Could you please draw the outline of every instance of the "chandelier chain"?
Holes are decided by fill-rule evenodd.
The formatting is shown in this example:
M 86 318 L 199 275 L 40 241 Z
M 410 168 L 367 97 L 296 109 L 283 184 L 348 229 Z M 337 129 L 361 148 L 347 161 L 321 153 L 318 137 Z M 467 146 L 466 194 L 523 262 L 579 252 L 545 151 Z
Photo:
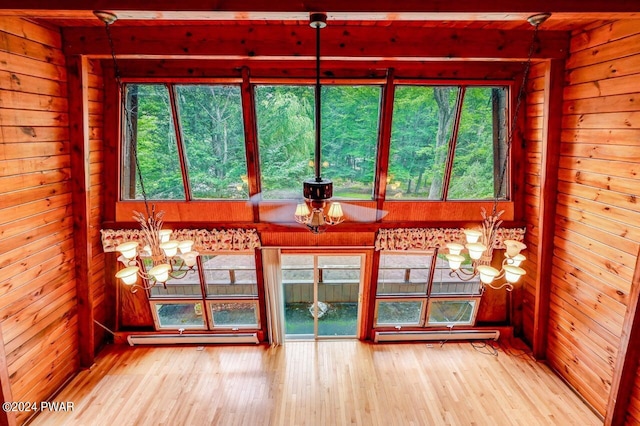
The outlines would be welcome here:
M 534 29 L 526 63 L 523 72 L 522 83 L 520 85 L 512 118 L 512 124 L 509 128 L 504 158 L 504 162 L 500 172 L 497 190 L 495 194 L 492 215 L 497 214 L 497 206 L 499 197 L 505 182 L 506 174 L 514 133 L 517 127 L 518 118 L 522 103 L 526 93 L 526 84 L 527 84 L 531 66 L 533 54 L 535 50 L 540 23 L 535 23 Z
M 114 44 L 110 26 L 113 22 L 104 21 L 112 60 L 114 68 L 114 73 L 118 92 L 122 100 L 125 95 L 121 77 L 121 72 L 116 57 Z M 147 194 L 142 176 L 136 143 L 135 145 L 131 139 L 130 147 L 132 151 L 136 167 L 136 173 L 139 181 L 147 215 L 147 217 L 151 217 L 151 212 L 149 208 Z M 129 138 L 131 138 L 133 130 L 130 118 L 131 114 L 125 102 L 124 111 L 124 118 Z

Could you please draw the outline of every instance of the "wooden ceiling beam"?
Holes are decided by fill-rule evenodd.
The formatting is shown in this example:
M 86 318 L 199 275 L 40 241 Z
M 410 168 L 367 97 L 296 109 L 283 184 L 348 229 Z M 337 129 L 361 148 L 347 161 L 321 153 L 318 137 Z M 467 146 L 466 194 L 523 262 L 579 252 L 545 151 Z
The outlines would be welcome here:
M 163 19 L 164 15 L 184 12 L 191 16 L 197 15 L 202 17 L 208 14 L 226 14 L 235 19 L 259 19 L 267 16 L 271 19 L 308 19 L 308 12 L 327 11 L 330 19 L 388 20 L 433 18 L 439 20 L 448 19 L 476 20 L 480 19 L 501 20 L 522 19 L 529 15 L 542 12 L 577 14 L 592 13 L 597 20 L 597 15 L 605 12 L 638 13 L 636 2 L 589 0 L 546 0 L 528 1 L 498 0 L 481 2 L 476 0 L 407 0 L 394 2 L 377 0 L 283 0 L 272 2 L 261 0 L 183 0 L 178 2 L 171 0 L 144 0 L 133 2 L 129 0 L 88 0 L 81 2 L 74 0 L 3 0 L 2 13 L 32 14 L 41 16 L 46 13 L 50 16 L 77 13 L 85 13 L 94 10 L 108 10 L 117 12 L 124 19 L 140 19 L 143 12 L 150 19 Z
M 229 26 L 213 25 L 181 26 L 120 26 L 114 25 L 111 30 L 117 57 L 123 59 L 211 59 L 292 60 L 309 61 L 315 59 L 315 33 L 309 26 L 275 25 L 255 25 Z M 469 29 L 335 25 L 322 30 L 322 60 L 349 61 L 365 60 L 423 61 L 444 60 L 517 61 L 526 60 L 531 41 L 532 31 L 516 30 L 510 31 Z M 67 55 L 77 54 L 106 59 L 111 53 L 105 30 L 100 27 L 71 27 L 63 29 L 64 48 Z M 568 33 L 555 31 L 539 32 L 540 46 L 533 55 L 534 59 L 564 59 L 568 51 Z
M 523 64 L 519 62 L 467 62 L 463 63 L 451 61 L 411 61 L 397 62 L 385 60 L 368 62 L 360 61 L 351 62 L 343 61 L 330 61 L 322 60 L 321 71 L 323 79 L 345 79 L 356 78 L 385 79 L 389 68 L 394 68 L 398 78 L 414 78 L 437 79 L 512 80 L 523 71 Z M 216 77 L 241 78 L 243 69 L 250 66 L 252 78 L 313 78 L 315 74 L 315 64 L 311 61 L 253 61 L 249 59 L 230 61 L 204 60 L 166 60 L 159 59 L 155 60 L 118 60 L 119 67 L 124 78 L 161 79 L 176 79 L 187 78 L 199 79 Z

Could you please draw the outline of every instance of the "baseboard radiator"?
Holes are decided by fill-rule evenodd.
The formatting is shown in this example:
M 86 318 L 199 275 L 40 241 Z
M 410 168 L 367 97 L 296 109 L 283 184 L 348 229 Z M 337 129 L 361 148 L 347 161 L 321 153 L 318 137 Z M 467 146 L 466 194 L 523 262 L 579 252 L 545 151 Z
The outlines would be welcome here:
M 243 333 L 241 334 L 214 334 L 210 335 L 202 334 L 169 334 L 147 335 L 131 335 L 127 336 L 127 341 L 131 346 L 138 345 L 189 344 L 235 344 L 250 343 L 259 344 L 257 333 Z
M 384 331 L 376 332 L 374 340 L 376 342 L 416 341 L 433 341 L 456 340 L 492 340 L 497 341 L 500 336 L 500 330 L 444 330 L 442 331 Z

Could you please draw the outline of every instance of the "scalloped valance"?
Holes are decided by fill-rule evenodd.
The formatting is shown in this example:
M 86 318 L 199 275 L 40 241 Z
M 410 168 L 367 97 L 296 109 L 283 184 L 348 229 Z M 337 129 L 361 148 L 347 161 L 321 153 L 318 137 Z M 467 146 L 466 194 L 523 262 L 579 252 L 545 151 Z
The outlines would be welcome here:
M 465 244 L 466 239 L 462 228 L 399 228 L 395 229 L 379 229 L 375 244 L 375 250 L 429 250 L 437 248 L 442 248 L 448 243 L 456 243 Z M 526 228 L 498 228 L 496 232 L 493 249 L 505 249 L 503 241 L 509 239 L 523 242 Z
M 254 229 L 228 229 L 218 230 L 214 229 L 210 230 L 202 229 L 179 229 L 173 231 L 173 238 L 180 240 L 194 240 L 193 250 L 200 252 L 221 251 L 245 251 L 260 248 L 261 244 L 257 231 Z M 104 252 L 116 252 L 115 247 L 126 241 L 137 241 L 142 242 L 143 238 L 142 230 L 136 229 L 117 230 L 107 229 L 101 230 L 103 248 Z

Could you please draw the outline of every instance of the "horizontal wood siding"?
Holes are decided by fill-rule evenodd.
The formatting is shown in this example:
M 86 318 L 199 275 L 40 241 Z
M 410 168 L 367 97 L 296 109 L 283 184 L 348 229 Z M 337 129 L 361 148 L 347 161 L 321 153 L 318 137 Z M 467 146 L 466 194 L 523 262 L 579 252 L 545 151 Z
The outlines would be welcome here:
M 45 401 L 78 370 L 78 338 L 76 311 L 76 289 L 73 264 L 74 258 L 71 196 L 69 184 L 70 172 L 68 113 L 65 61 L 61 48 L 60 33 L 22 19 L 4 17 L 0 22 L 0 193 L 0 317 L 13 401 Z M 24 423 L 30 412 L 17 413 L 18 424 Z
M 90 215 L 89 219 L 90 231 L 88 236 L 91 247 L 91 256 L 88 267 L 89 271 L 89 283 L 93 304 L 93 319 L 113 329 L 114 325 L 113 298 L 112 292 L 113 280 L 105 280 L 105 255 L 103 251 L 100 231 L 103 218 L 104 186 L 103 172 L 104 162 L 103 154 L 104 88 L 103 73 L 101 62 L 97 60 L 89 61 L 88 78 L 89 88 L 88 92 L 89 108 L 89 167 Z M 99 350 L 108 336 L 103 328 L 95 325 L 94 330 L 95 353 Z
M 523 264 L 527 274 L 524 278 L 520 296 L 520 306 L 516 306 L 516 312 L 521 312 L 521 324 L 516 324 L 517 328 L 521 328 L 523 338 L 529 345 L 533 344 L 534 323 L 536 292 L 537 249 L 539 242 L 538 224 L 540 220 L 541 194 L 543 110 L 545 81 L 545 64 L 536 64 L 531 67 L 527 88 L 526 107 L 525 113 L 526 125 L 524 138 L 526 147 L 524 194 L 526 225 L 527 232 L 525 237 L 527 262 Z
M 640 21 L 619 21 L 572 35 L 570 56 L 566 64 L 566 86 L 564 91 L 561 153 L 559 170 L 558 195 L 550 303 L 549 334 L 547 357 L 550 364 L 601 414 L 605 414 L 637 255 L 640 244 L 640 205 L 637 199 L 640 194 L 640 104 L 640 47 Z M 640 411 L 636 391 L 629 416 Z

